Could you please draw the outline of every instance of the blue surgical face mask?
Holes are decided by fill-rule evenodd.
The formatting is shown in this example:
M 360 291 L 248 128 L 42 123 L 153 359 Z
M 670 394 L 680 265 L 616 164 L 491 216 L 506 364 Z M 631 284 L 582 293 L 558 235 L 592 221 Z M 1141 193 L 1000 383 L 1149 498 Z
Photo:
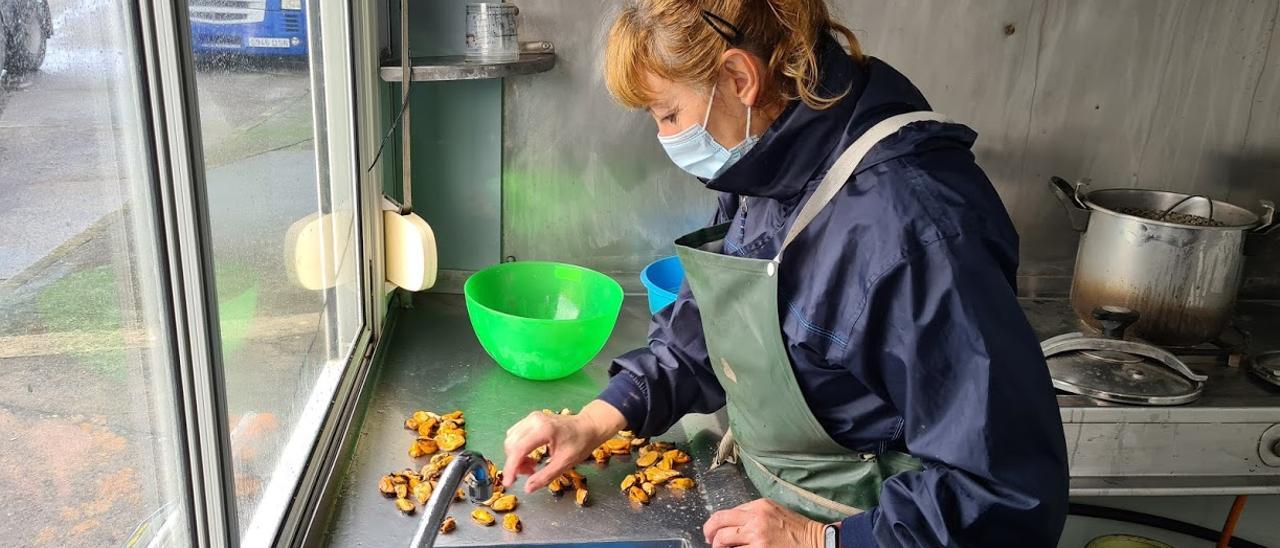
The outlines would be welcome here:
M 705 179 L 713 179 L 741 159 L 758 141 L 758 137 L 750 136 L 751 118 L 751 106 L 747 110 L 747 118 L 746 135 L 743 141 L 731 149 L 727 149 L 715 140 L 705 127 L 711 112 L 711 107 L 715 97 L 715 86 L 713 85 L 707 111 L 702 124 L 695 124 L 674 135 L 668 136 L 659 135 L 658 139 L 670 158 L 676 165 L 695 176 Z

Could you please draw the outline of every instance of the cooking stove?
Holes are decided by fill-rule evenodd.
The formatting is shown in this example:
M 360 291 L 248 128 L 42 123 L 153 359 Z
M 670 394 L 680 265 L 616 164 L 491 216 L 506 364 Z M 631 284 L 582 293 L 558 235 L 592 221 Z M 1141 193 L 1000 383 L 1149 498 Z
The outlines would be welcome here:
M 1204 378 L 1200 395 L 1181 405 L 1134 405 L 1060 391 L 1058 400 L 1067 443 L 1073 496 L 1101 496 L 1280 494 L 1280 387 L 1251 372 L 1255 358 L 1280 349 L 1280 302 L 1245 301 L 1238 303 L 1232 327 L 1214 342 L 1191 347 L 1159 348 L 1185 365 L 1193 375 Z M 1067 333 L 1079 333 L 1092 337 L 1100 335 L 1079 323 L 1066 299 L 1025 299 L 1022 307 L 1042 341 Z M 1280 367 L 1280 356 L 1264 362 Z

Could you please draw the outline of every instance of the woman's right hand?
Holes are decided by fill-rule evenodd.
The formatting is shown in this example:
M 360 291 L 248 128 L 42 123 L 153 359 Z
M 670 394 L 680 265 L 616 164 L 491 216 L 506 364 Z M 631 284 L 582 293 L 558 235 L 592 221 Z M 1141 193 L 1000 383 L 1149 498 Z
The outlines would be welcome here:
M 503 474 L 504 487 L 511 487 L 520 475 L 528 475 L 525 485 L 525 493 L 531 493 L 546 486 L 550 481 L 586 459 L 594 449 L 626 427 L 626 420 L 616 408 L 600 400 L 591 401 L 578 415 L 547 414 L 537 410 L 508 429 L 504 447 L 506 459 Z M 549 459 L 542 469 L 536 470 L 537 463 L 528 457 L 530 451 L 547 444 Z

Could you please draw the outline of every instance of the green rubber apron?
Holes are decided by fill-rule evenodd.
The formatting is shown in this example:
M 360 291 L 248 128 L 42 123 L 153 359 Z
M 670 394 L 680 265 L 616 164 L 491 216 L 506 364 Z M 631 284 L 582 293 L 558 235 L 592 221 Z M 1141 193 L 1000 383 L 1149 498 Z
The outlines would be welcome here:
M 817 521 L 834 522 L 877 505 L 883 480 L 899 472 L 922 469 L 919 461 L 908 454 L 891 451 L 879 454 L 856 453 L 834 441 L 812 414 L 794 376 L 779 322 L 777 271 L 787 246 L 841 190 L 870 148 L 911 122 L 946 119 L 933 112 L 917 112 L 889 118 L 871 128 L 842 153 L 802 208 L 774 259 L 743 258 L 722 254 L 723 239 L 728 230 L 728 223 L 691 233 L 676 241 L 677 251 L 700 311 L 706 343 L 714 372 L 726 393 L 730 429 L 723 440 L 716 463 L 737 462 L 740 456 L 749 479 L 763 495 Z

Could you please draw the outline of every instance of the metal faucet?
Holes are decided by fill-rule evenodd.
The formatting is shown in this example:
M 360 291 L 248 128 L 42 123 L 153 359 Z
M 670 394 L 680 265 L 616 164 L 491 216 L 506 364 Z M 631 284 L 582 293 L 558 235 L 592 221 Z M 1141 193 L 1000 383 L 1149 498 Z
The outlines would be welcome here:
M 450 505 L 460 484 L 465 481 L 467 495 L 474 503 L 480 503 L 489 499 L 492 495 L 492 479 L 489 474 L 486 460 L 480 453 L 472 451 L 463 451 L 455 456 L 445 469 L 441 476 L 424 509 L 424 515 L 419 523 L 409 548 L 420 548 L 433 546 Z

